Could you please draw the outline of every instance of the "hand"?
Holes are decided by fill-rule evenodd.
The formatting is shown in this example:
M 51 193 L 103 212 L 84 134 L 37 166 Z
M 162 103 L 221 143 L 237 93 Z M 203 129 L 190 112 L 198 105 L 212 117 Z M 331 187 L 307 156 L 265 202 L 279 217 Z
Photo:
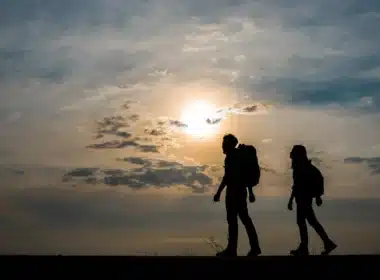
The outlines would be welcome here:
M 291 211 L 293 210 L 293 203 L 294 202 L 290 201 L 288 203 L 288 210 Z
M 316 197 L 316 204 L 318 207 L 322 205 L 322 198 L 319 196 L 320 197 Z
M 250 193 L 249 196 L 249 201 L 250 203 L 254 203 L 256 200 L 255 195 L 252 193 Z
M 220 193 L 216 193 L 213 198 L 214 203 L 215 202 L 219 202 L 220 200 Z

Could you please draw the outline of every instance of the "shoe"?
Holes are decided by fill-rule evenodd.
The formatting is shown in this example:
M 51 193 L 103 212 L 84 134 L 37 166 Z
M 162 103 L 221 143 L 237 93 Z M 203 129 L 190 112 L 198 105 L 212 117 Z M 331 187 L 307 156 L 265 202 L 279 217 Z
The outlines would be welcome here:
M 261 249 L 259 248 L 257 249 L 252 249 L 248 252 L 247 256 L 250 257 L 255 257 L 261 254 Z
M 337 246 L 333 241 L 329 241 L 331 242 L 326 243 L 324 247 L 324 249 L 326 250 L 322 251 L 321 255 L 327 255 L 335 249 L 337 248 Z
M 236 250 L 232 250 L 227 248 L 228 249 L 226 249 L 222 251 L 217 253 L 216 256 L 223 257 L 236 257 L 237 255 L 237 254 Z
M 308 256 L 309 254 L 309 252 L 307 248 L 303 248 L 299 247 L 299 248 L 290 251 L 290 254 L 294 256 Z

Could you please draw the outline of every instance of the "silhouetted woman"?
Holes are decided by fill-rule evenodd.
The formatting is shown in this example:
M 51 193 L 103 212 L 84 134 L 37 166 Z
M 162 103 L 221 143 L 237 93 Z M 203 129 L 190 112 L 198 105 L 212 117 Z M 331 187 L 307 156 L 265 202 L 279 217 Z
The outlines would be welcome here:
M 315 215 L 312 204 L 313 202 L 313 198 L 315 198 L 317 206 L 322 206 L 322 199 L 321 197 L 324 193 L 323 177 L 320 171 L 311 162 L 308 158 L 306 148 L 302 145 L 295 145 L 290 153 L 290 157 L 292 161 L 293 177 L 293 184 L 291 196 L 288 205 L 288 209 L 292 210 L 294 197 L 297 205 L 297 222 L 299 229 L 301 242 L 298 248 L 289 252 L 293 255 L 309 255 L 308 244 L 308 234 L 306 220 L 313 227 L 324 243 L 324 250 L 321 255 L 327 255 L 338 246 L 328 237 L 328 236 L 322 225 L 320 224 Z

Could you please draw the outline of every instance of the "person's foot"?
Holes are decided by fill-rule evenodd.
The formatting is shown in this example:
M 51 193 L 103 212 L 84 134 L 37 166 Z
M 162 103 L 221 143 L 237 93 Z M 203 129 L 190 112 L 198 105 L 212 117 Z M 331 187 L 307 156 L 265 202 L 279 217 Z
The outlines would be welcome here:
M 335 249 L 337 248 L 337 245 L 332 241 L 330 241 L 326 243 L 324 247 L 324 251 L 322 251 L 321 255 L 327 255 Z
M 253 257 L 257 256 L 261 254 L 261 249 L 259 248 L 257 249 L 252 249 L 248 252 L 247 256 L 249 257 Z
M 216 256 L 223 257 L 236 257 L 237 255 L 237 254 L 236 250 L 232 250 L 227 248 L 228 249 L 226 249 L 222 251 L 217 253 Z
M 309 254 L 309 252 L 307 248 L 304 248 L 300 247 L 298 248 L 290 251 L 290 254 L 294 256 L 308 256 Z

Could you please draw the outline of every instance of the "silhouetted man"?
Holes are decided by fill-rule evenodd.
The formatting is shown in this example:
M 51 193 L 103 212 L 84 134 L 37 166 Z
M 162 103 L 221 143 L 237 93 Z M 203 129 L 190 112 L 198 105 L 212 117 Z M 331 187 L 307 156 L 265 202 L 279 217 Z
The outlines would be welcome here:
M 223 141 L 222 148 L 225 155 L 225 173 L 221 183 L 214 197 L 214 201 L 217 202 L 220 200 L 220 196 L 224 188 L 227 187 L 225 200 L 228 226 L 228 247 L 223 251 L 218 253 L 217 256 L 237 256 L 238 230 L 238 215 L 244 225 L 247 232 L 251 248 L 251 249 L 247 256 L 256 256 L 262 253 L 259 246 L 258 237 L 252 221 L 248 213 L 247 200 L 247 187 L 249 192 L 249 198 L 250 202 L 255 202 L 255 197 L 252 190 L 252 186 L 247 186 L 247 185 L 242 178 L 241 169 L 241 150 L 237 149 L 238 140 L 233 134 L 228 134 L 223 137 Z
M 306 148 L 302 145 L 295 145 L 290 153 L 290 157 L 292 161 L 293 177 L 293 184 L 291 196 L 288 205 L 288 209 L 292 211 L 293 203 L 293 199 L 295 198 L 297 206 L 297 222 L 299 229 L 301 242 L 298 248 L 289 252 L 293 255 L 309 255 L 308 246 L 308 234 L 306 220 L 314 229 L 323 241 L 325 250 L 321 254 L 326 255 L 336 248 L 337 246 L 328 236 L 323 227 L 318 221 L 315 215 L 312 204 L 313 202 L 313 198 L 315 198 L 317 206 L 322 206 L 322 196 L 324 192 L 324 187 L 323 183 L 324 179 L 320 171 L 311 162 L 308 158 Z

